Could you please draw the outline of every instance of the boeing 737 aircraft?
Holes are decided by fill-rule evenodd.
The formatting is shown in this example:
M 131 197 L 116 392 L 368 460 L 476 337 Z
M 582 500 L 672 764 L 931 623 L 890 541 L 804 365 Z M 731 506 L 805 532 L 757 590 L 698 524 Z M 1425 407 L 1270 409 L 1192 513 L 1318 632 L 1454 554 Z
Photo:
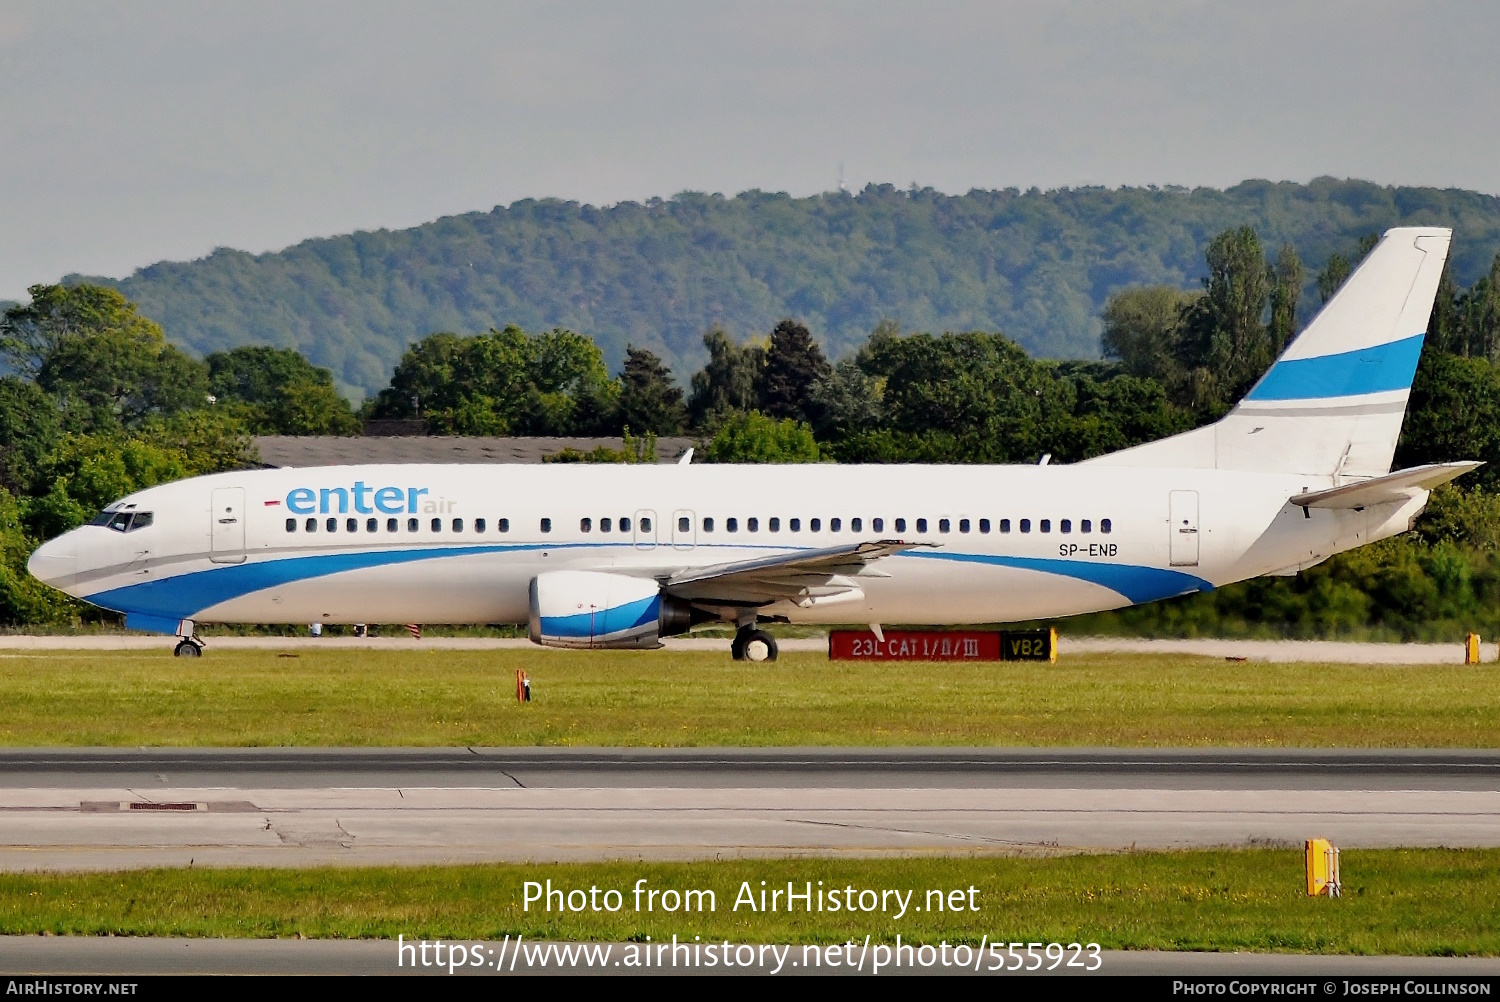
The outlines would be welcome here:
M 650 648 L 702 621 L 734 623 L 733 656 L 754 661 L 776 658 L 776 643 L 759 623 L 902 624 L 996 623 L 1068 616 L 1193 593 L 1261 575 L 1294 573 L 1339 552 L 1408 530 L 1433 488 L 1479 465 L 1468 461 L 1389 472 L 1450 237 L 1446 228 L 1394 228 L 1233 411 L 1211 426 L 1070 466 L 386 465 L 243 471 L 205 476 L 142 490 L 108 506 L 93 522 L 42 545 L 28 563 L 32 575 L 70 594 L 123 614 L 129 628 L 178 635 L 177 654 L 197 656 L 196 623 L 528 623 L 533 642 L 552 647 Z

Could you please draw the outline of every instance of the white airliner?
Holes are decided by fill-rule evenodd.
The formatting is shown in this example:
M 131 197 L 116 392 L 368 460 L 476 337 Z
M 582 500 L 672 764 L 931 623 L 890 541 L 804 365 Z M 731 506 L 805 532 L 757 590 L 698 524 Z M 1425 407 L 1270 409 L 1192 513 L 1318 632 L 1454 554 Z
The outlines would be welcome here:
M 1433 488 L 1479 465 L 1467 461 L 1389 472 L 1450 237 L 1446 228 L 1394 228 L 1233 411 L 1211 426 L 1070 466 L 381 465 L 245 471 L 206 476 L 146 489 L 111 504 L 97 519 L 38 548 L 28 567 L 43 582 L 124 616 L 129 628 L 178 635 L 177 654 L 197 656 L 199 623 L 528 623 L 533 642 L 554 647 L 649 648 L 701 621 L 736 623 L 735 658 L 774 660 L 777 644 L 760 623 L 881 624 L 977 624 L 1060 617 L 1164 599 L 1267 574 L 1292 574 L 1339 552 L 1408 530 Z

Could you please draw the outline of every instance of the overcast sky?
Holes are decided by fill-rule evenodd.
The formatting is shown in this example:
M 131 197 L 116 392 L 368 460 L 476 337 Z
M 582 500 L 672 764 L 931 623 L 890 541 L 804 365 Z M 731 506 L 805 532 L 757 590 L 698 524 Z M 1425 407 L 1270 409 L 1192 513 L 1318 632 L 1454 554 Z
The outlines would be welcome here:
M 732 193 L 753 187 L 808 195 L 847 182 L 918 183 L 956 194 L 977 187 L 1151 184 L 1227 185 L 1252 176 L 1303 181 L 1322 174 L 1500 192 L 1500 5 L 1492 2 L 1119 2 L 685 3 L 307 3 L 100 3 L 0 0 L 0 299 L 72 271 L 119 276 L 157 260 L 194 258 L 222 245 L 258 251 L 361 228 L 400 227 L 527 197 L 554 196 L 602 204 L 690 190 Z

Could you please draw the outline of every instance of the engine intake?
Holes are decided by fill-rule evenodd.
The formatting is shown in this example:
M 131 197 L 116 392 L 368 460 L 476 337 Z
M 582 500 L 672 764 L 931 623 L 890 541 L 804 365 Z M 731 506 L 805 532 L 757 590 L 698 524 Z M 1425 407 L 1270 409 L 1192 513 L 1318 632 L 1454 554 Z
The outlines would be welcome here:
M 660 647 L 660 637 L 686 632 L 693 623 L 710 617 L 694 611 L 686 601 L 662 593 L 654 580 L 612 573 L 587 571 L 555 571 L 538 575 L 530 584 L 529 636 L 533 643 L 549 647 L 572 648 L 649 649 Z

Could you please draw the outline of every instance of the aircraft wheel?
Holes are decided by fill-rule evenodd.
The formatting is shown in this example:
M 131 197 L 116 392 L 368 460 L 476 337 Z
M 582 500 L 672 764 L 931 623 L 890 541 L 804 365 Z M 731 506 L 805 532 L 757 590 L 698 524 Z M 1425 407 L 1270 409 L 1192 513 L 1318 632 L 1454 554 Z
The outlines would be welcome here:
M 174 650 L 174 656 L 179 657 L 184 657 L 197 658 L 201 656 L 201 647 L 189 640 L 182 640 L 176 646 Z
M 746 638 L 743 645 L 743 659 L 755 662 L 777 661 L 778 651 L 776 641 L 769 633 L 759 630 L 754 630 Z
M 746 659 L 745 647 L 745 643 L 750 633 L 755 632 L 752 628 L 738 630 L 731 644 L 731 651 L 732 659 L 736 661 L 742 661 Z

